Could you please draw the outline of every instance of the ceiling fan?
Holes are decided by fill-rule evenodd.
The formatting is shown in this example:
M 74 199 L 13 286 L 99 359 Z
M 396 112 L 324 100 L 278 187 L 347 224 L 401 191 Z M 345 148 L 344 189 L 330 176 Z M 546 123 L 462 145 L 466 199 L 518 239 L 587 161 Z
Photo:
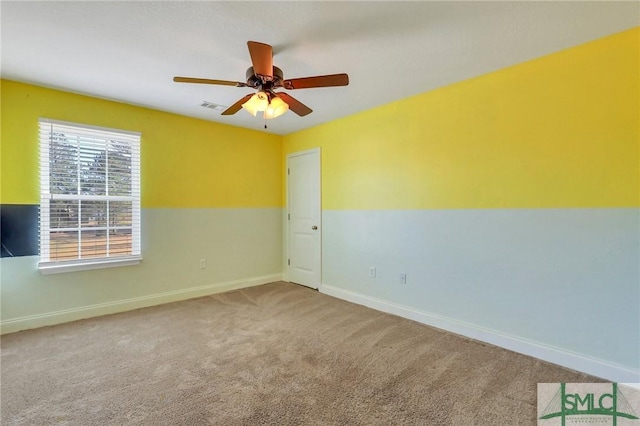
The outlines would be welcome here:
M 310 108 L 286 93 L 273 91 L 282 87 L 287 90 L 340 86 L 345 86 L 349 84 L 349 79 L 347 73 L 289 79 L 285 79 L 281 69 L 273 65 L 273 50 L 271 45 L 248 40 L 247 44 L 253 66 L 248 68 L 246 72 L 246 82 L 242 82 L 174 76 L 173 82 L 221 85 L 258 89 L 257 93 L 246 95 L 222 112 L 222 115 L 232 115 L 244 108 L 255 117 L 258 111 L 264 111 L 264 119 L 271 119 L 283 114 L 289 109 L 301 117 L 313 112 Z

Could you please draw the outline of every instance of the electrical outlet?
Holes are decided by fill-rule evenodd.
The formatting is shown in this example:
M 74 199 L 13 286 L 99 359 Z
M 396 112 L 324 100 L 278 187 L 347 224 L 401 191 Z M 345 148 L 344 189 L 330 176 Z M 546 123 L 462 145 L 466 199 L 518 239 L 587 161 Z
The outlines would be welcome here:
M 407 274 L 405 273 L 401 273 L 400 276 L 400 283 L 402 284 L 406 284 L 407 282 Z
M 370 267 L 369 273 L 369 277 L 374 278 L 376 277 L 376 268 L 374 267 Z
M 201 269 L 205 269 L 207 265 L 206 264 L 206 259 L 200 259 L 200 264 L 199 262 L 200 268 Z

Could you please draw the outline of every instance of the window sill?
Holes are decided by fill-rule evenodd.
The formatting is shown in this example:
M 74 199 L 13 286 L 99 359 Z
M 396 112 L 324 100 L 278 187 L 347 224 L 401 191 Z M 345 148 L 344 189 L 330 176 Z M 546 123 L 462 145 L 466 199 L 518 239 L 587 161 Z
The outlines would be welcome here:
M 79 271 L 128 266 L 138 265 L 142 261 L 142 256 L 127 256 L 127 257 L 96 259 L 66 261 L 62 262 L 39 262 L 38 267 L 40 273 L 44 275 Z

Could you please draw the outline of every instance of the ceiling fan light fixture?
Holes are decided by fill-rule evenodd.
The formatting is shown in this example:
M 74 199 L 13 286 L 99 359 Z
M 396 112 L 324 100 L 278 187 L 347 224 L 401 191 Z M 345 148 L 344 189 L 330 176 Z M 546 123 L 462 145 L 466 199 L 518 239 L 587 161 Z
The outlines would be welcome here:
M 242 107 L 255 117 L 257 112 L 266 110 L 269 104 L 268 98 L 266 93 L 260 91 L 252 96 L 249 100 L 242 105 Z
M 273 97 L 269 105 L 264 113 L 264 119 L 272 119 L 280 116 L 287 112 L 290 106 L 281 99 L 282 98 L 277 97 Z

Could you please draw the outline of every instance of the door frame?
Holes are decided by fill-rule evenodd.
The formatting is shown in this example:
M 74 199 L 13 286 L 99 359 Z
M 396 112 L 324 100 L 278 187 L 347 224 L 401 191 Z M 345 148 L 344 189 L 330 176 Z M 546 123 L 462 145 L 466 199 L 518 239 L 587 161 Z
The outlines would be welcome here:
M 289 266 L 288 262 L 289 256 L 289 248 L 290 222 L 288 218 L 289 210 L 289 200 L 290 196 L 289 187 L 289 166 L 290 158 L 314 153 L 318 153 L 319 167 L 319 174 L 318 178 L 319 190 L 319 210 L 318 224 L 320 233 L 319 238 L 320 245 L 319 249 L 320 259 L 320 269 L 319 273 L 320 279 L 318 291 L 322 284 L 322 271 L 323 267 L 322 246 L 323 235 L 322 216 L 322 154 L 321 147 L 316 147 L 307 150 L 294 152 L 287 154 L 285 168 L 285 208 L 283 214 L 283 222 L 284 238 L 283 251 L 283 280 L 289 282 Z

